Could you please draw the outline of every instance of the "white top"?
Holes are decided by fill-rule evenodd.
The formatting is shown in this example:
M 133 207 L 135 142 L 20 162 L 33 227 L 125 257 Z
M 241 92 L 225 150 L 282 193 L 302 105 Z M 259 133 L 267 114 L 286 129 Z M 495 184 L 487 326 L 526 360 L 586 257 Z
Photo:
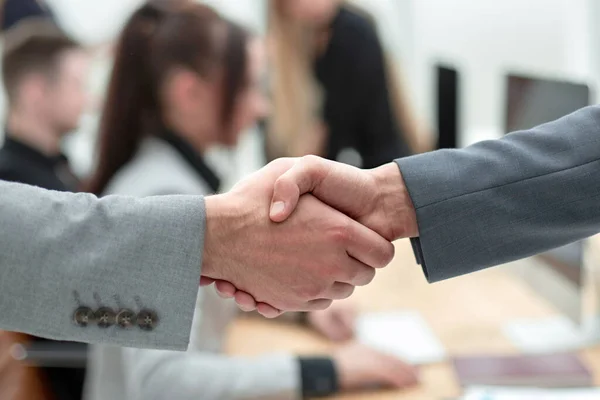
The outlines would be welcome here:
M 85 398 L 89 400 L 138 400 L 167 399 L 171 400 L 284 399 L 297 399 L 301 396 L 299 364 L 295 356 L 285 354 L 264 356 L 259 358 L 231 357 L 221 354 L 226 327 L 235 315 L 237 308 L 233 302 L 220 299 L 213 289 L 199 290 L 188 351 L 182 352 L 124 348 L 96 345 L 91 347 L 86 382 Z M 149 138 L 144 141 L 135 158 L 114 177 L 107 189 L 108 194 L 143 196 L 171 194 L 184 194 L 203 195 L 210 194 L 208 186 L 191 166 L 171 146 L 159 139 Z

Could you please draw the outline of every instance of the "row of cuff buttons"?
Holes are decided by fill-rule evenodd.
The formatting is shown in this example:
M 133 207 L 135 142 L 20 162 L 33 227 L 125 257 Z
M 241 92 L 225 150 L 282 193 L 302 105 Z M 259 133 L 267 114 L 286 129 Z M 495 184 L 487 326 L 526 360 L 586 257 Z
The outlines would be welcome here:
M 158 323 L 158 317 L 156 313 L 151 310 L 143 309 L 136 315 L 132 310 L 126 309 L 122 309 L 117 313 L 110 308 L 106 307 L 102 307 L 95 311 L 88 307 L 80 307 L 75 310 L 73 317 L 75 324 L 81 327 L 86 327 L 90 324 L 96 323 L 99 328 L 107 328 L 116 324 L 119 328 L 127 329 L 136 325 L 141 329 L 145 331 L 152 331 Z

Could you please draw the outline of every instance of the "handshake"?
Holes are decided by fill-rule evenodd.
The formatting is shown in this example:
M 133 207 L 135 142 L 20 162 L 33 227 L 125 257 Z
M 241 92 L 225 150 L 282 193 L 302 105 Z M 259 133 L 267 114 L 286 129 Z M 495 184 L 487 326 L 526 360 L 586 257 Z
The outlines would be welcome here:
M 325 309 L 335 300 L 350 297 L 356 286 L 367 285 L 374 277 L 376 268 L 386 267 L 394 256 L 393 239 L 418 236 L 415 210 L 397 165 L 393 162 L 372 170 L 364 170 L 312 156 L 278 159 L 240 182 L 229 192 L 206 198 L 206 232 L 202 265 L 201 285 L 214 284 L 221 297 L 234 298 L 240 308 L 245 311 L 257 310 L 266 317 L 276 317 L 283 311 L 305 311 Z

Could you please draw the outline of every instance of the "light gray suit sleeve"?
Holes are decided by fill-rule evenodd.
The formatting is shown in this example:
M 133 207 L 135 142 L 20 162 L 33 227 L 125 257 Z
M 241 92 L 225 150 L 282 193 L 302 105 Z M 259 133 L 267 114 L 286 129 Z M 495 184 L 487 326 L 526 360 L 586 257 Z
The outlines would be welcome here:
M 135 400 L 173 399 L 182 400 L 193 400 L 197 399 L 210 400 L 294 400 L 301 398 L 300 372 L 298 359 L 292 355 L 282 354 L 272 354 L 254 358 L 234 357 L 213 353 L 188 351 L 187 353 L 152 350 L 124 349 L 129 381 L 127 385 L 129 389 L 128 398 Z
M 0 258 L 0 328 L 58 340 L 67 340 L 147 348 L 185 350 L 188 345 L 199 282 L 205 226 L 204 202 L 201 196 L 170 196 L 141 199 L 111 196 L 102 199 L 86 194 L 66 194 L 15 184 L 0 182 L 0 219 L 1 223 Z M 75 324 L 72 317 L 79 306 L 86 306 L 94 310 L 105 306 L 116 312 L 123 308 L 137 312 L 144 308 L 155 312 L 159 323 L 151 330 L 142 330 L 136 325 L 126 330 L 115 324 L 103 329 L 93 322 L 84 328 Z
M 416 209 L 420 237 L 412 240 L 416 255 L 430 282 L 438 281 L 529 256 L 600 233 L 600 106 L 585 108 L 558 120 L 527 131 L 513 133 L 500 140 L 482 142 L 461 150 L 443 150 L 402 159 L 397 161 Z

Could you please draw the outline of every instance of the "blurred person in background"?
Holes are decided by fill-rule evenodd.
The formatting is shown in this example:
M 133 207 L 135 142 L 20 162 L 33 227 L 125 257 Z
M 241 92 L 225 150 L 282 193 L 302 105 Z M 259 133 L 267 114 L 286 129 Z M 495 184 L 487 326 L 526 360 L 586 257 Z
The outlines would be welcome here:
M 253 124 L 267 113 L 268 104 L 261 91 L 262 47 L 239 27 L 226 21 L 207 6 L 191 1 L 148 2 L 135 12 L 126 25 L 117 45 L 116 56 L 100 126 L 97 169 L 91 177 L 88 188 L 92 193 L 143 196 L 166 194 L 187 194 L 206 195 L 219 191 L 220 179 L 204 161 L 203 154 L 214 144 L 235 145 L 242 130 Z M 332 357 L 300 357 L 282 353 L 253 358 L 232 357 L 221 354 L 227 326 L 237 314 L 236 305 L 218 297 L 213 290 L 200 288 L 198 295 L 188 353 L 95 346 L 88 367 L 87 393 L 92 400 L 101 399 L 287 399 L 324 395 L 374 384 L 401 387 L 415 382 L 415 371 L 401 361 L 352 342 L 342 345 Z M 343 303 L 328 310 L 304 315 L 308 324 L 332 340 L 351 339 L 354 309 Z
M 64 136 L 76 128 L 85 106 L 85 84 L 88 62 L 86 53 L 77 43 L 63 33 L 55 23 L 51 13 L 38 2 L 31 0 L 8 0 L 3 4 L 2 17 L 3 39 L 2 64 L 2 76 L 8 103 L 6 118 L 4 143 L 0 151 L 0 179 L 27 184 L 58 191 L 76 191 L 79 182 L 71 170 L 67 158 L 61 153 L 61 141 Z M 5 357 L 0 366 L 4 373 L 13 378 L 1 382 L 0 391 L 12 399 L 29 398 L 68 400 L 81 398 L 85 376 L 85 368 L 61 368 L 57 367 L 31 368 Z M 3 351 L 16 343 L 26 345 L 36 342 L 60 351 L 65 343 L 14 333 L 1 331 L 0 336 L 0 347 Z M 85 344 L 80 347 L 85 353 Z
M 273 111 L 267 125 L 266 148 L 269 159 L 288 156 L 318 155 L 364 168 L 373 168 L 399 157 L 410 155 L 417 146 L 420 132 L 408 107 L 403 93 L 396 84 L 393 68 L 389 68 L 372 18 L 363 11 L 340 0 L 270 0 L 268 28 L 269 54 L 272 69 L 270 88 L 273 101 Z
M 2 6 L 1 17 L 0 19 L 3 32 L 5 32 L 26 18 L 29 20 L 35 18 L 40 18 L 49 21 L 51 21 L 58 25 L 52 9 L 46 4 L 45 0 L 2 0 L 0 3 Z
M 61 141 L 69 133 L 76 129 L 86 105 L 85 85 L 89 64 L 88 55 L 76 42 L 64 34 L 51 20 L 33 18 L 21 21 L 4 34 L 4 45 L 2 59 L 2 75 L 8 101 L 5 130 L 5 141 L 0 153 L 0 179 L 33 185 L 48 189 L 62 191 L 75 191 L 78 186 L 78 180 L 71 170 L 67 158 L 61 153 Z

